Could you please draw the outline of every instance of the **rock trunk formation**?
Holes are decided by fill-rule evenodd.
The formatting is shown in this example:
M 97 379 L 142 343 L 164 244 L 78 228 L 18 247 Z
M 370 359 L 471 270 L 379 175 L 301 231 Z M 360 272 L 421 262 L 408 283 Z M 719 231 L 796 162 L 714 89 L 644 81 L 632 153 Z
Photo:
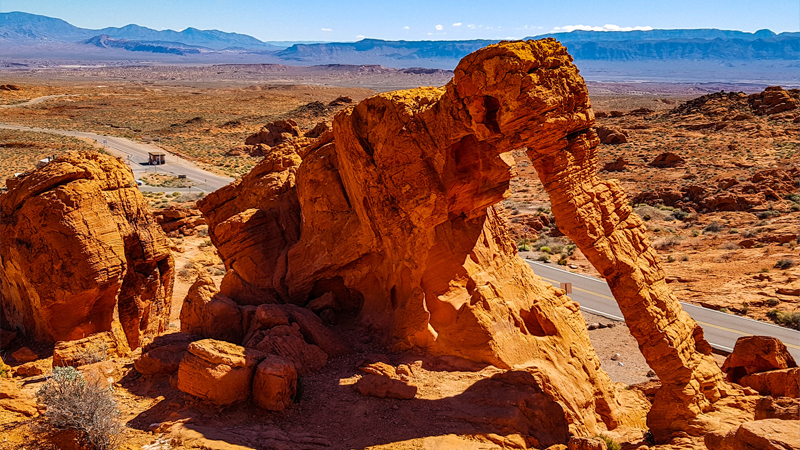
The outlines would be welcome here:
M 654 434 L 663 441 L 673 430 L 702 429 L 696 418 L 728 389 L 697 324 L 682 310 L 667 286 L 656 255 L 647 241 L 643 222 L 633 213 L 619 184 L 596 177 L 598 139 L 586 87 L 565 48 L 553 39 L 495 44 L 463 58 L 452 81 L 442 88 L 424 88 L 380 94 L 336 115 L 332 128 L 296 154 L 289 146 L 274 149 L 249 175 L 201 200 L 199 207 L 208 220 L 211 236 L 229 270 L 220 292 L 240 304 L 291 303 L 302 305 L 331 292 L 339 310 L 359 310 L 360 318 L 397 349 L 418 348 L 509 368 L 526 368 L 545 397 L 558 406 L 571 435 L 591 435 L 624 422 L 609 379 L 591 347 L 578 304 L 536 276 L 519 256 L 495 205 L 505 198 L 514 172 L 511 150 L 525 148 L 552 200 L 552 208 L 560 229 L 570 236 L 608 280 L 647 359 L 664 384 L 649 419 Z
M 150 213 L 129 168 L 119 159 L 92 153 L 70 153 L 29 174 L 9 181 L 9 192 L 0 196 L 0 232 L 2 236 L 0 273 L 3 323 L 41 341 L 49 342 L 79 339 L 98 332 L 111 331 L 117 321 L 121 326 L 129 346 L 135 348 L 165 330 L 168 322 L 174 275 L 174 264 L 165 235 Z

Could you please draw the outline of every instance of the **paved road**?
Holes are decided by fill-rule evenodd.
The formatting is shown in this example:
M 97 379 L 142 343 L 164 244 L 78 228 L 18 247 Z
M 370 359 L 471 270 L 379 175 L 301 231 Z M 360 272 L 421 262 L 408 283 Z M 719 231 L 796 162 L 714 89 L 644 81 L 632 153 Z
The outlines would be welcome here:
M 60 130 L 0 124 L 0 129 L 7 129 L 48 133 L 92 139 L 105 146 L 108 153 L 123 158 L 130 167 L 137 179 L 148 173 L 164 173 L 172 175 L 184 175 L 189 179 L 195 182 L 195 186 L 191 189 L 159 188 L 144 186 L 140 190 L 154 192 L 212 192 L 232 182 L 233 178 L 220 176 L 201 169 L 191 162 L 167 152 L 157 146 L 139 143 L 123 138 L 100 135 L 93 133 L 65 130 Z M 152 151 L 161 151 L 166 153 L 166 164 L 154 166 L 148 165 L 148 154 Z
M 716 350 L 729 353 L 740 336 L 761 335 L 778 337 L 785 344 L 796 361 L 800 361 L 800 332 L 783 327 L 705 308 L 682 302 L 682 306 L 693 319 L 703 327 L 705 337 Z M 618 305 L 605 281 L 595 278 L 571 273 L 547 264 L 526 260 L 536 274 L 545 280 L 557 286 L 562 282 L 571 282 L 574 290 L 569 296 L 580 304 L 583 310 L 616 320 L 624 320 Z
M 28 106 L 40 103 L 50 99 L 62 97 L 67 96 L 66 94 L 61 94 L 59 95 L 51 95 L 39 97 L 30 100 L 25 102 L 13 104 L 4 105 L 0 105 L 0 109 Z

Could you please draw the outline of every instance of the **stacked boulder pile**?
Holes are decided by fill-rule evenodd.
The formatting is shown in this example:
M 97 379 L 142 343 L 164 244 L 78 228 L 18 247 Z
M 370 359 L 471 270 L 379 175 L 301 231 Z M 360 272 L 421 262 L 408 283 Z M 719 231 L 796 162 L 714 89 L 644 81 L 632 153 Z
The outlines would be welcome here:
M 266 409 L 281 410 L 290 404 L 296 393 L 297 376 L 313 373 L 325 366 L 329 357 L 337 357 L 348 353 L 348 347 L 309 309 L 289 304 L 240 305 L 218 292 L 213 280 L 202 271 L 185 298 L 181 311 L 181 332 L 162 336 L 143 349 L 143 353 L 135 362 L 135 368 L 142 374 L 177 374 L 177 389 L 217 404 L 230 404 L 250 398 L 258 405 Z

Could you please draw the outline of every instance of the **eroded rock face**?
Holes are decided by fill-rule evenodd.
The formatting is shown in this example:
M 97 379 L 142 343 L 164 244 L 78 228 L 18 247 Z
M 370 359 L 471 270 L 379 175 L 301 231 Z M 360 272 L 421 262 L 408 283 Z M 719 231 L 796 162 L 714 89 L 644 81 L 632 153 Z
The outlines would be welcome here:
M 800 450 L 800 421 L 791 420 L 766 419 L 746 423 L 731 431 L 726 435 L 711 434 L 707 435 L 704 442 L 709 450 L 748 450 L 752 449 L 767 450 Z
M 93 153 L 70 153 L 9 184 L 10 191 L 0 197 L 0 234 L 4 237 L 0 247 L 2 290 L 2 312 L 5 323 L 40 341 L 52 342 L 79 339 L 92 334 L 111 330 L 115 308 L 130 347 L 135 348 L 167 329 L 174 276 L 174 264 L 165 235 L 150 213 L 129 169 L 120 159 Z
M 494 206 L 506 196 L 514 170 L 510 151 L 525 147 L 552 201 L 552 209 L 559 226 L 607 279 L 646 358 L 664 384 L 650 416 L 650 428 L 663 439 L 673 430 L 702 429 L 695 419 L 726 392 L 727 387 L 698 325 L 684 312 L 666 284 L 657 254 L 649 247 L 643 222 L 633 213 L 619 183 L 596 177 L 598 140 L 586 88 L 565 48 L 553 40 L 495 44 L 465 57 L 456 69 L 454 79 L 443 88 L 424 88 L 380 94 L 336 115 L 332 129 L 298 152 L 276 147 L 249 175 L 207 197 L 197 205 L 209 221 L 210 234 L 229 270 L 220 291 L 240 304 L 287 303 L 302 305 L 331 292 L 340 311 L 359 311 L 361 319 L 397 349 L 421 348 L 433 353 L 453 355 L 506 368 L 525 367 L 531 388 L 561 414 L 548 418 L 559 423 L 549 428 L 587 436 L 622 423 L 611 385 L 591 347 L 578 304 L 537 277 L 521 258 Z

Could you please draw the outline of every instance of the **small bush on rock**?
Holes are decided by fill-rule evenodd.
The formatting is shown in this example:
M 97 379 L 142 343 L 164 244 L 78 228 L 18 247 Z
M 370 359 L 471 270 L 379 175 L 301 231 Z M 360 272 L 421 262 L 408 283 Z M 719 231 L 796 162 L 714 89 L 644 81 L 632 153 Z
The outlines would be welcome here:
M 53 375 L 36 394 L 38 402 L 47 408 L 44 417 L 46 426 L 56 430 L 71 429 L 79 432 L 82 440 L 92 448 L 103 450 L 115 449 L 120 442 L 123 428 L 118 419 L 119 411 L 111 389 L 105 389 L 94 383 L 87 382 L 81 373 L 71 366 L 53 368 Z
M 598 438 L 604 441 L 608 450 L 621 450 L 621 445 L 615 441 L 611 438 L 605 435 L 599 435 Z

